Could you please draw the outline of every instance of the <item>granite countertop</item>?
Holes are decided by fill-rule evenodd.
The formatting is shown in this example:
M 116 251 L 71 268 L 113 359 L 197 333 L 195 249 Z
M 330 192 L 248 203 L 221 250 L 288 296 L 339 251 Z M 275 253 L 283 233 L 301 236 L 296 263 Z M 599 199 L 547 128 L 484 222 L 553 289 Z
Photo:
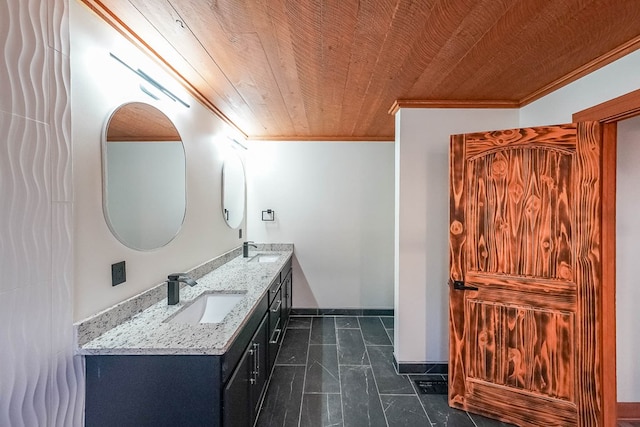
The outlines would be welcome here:
M 270 285 L 294 252 L 286 249 L 285 251 L 251 251 L 249 258 L 236 257 L 197 280 L 198 284 L 192 287 L 182 286 L 180 292 L 180 302 L 172 306 L 168 306 L 166 297 L 129 319 L 79 347 L 77 353 L 87 355 L 161 355 L 189 354 L 194 355 L 220 355 L 225 353 L 268 289 Z M 225 316 L 221 323 L 193 324 L 165 322 L 183 308 L 189 305 L 202 294 L 209 292 L 246 293 L 245 297 Z M 262 263 L 249 260 L 259 253 L 264 253 L 278 255 L 276 262 Z

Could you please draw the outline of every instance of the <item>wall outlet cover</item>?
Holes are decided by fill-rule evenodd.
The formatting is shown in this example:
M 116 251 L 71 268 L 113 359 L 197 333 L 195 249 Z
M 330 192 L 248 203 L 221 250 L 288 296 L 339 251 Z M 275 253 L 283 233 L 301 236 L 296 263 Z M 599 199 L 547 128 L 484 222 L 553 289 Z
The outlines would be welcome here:
M 111 265 L 112 281 L 112 287 L 122 283 L 126 282 L 126 270 L 125 261 L 122 261 Z

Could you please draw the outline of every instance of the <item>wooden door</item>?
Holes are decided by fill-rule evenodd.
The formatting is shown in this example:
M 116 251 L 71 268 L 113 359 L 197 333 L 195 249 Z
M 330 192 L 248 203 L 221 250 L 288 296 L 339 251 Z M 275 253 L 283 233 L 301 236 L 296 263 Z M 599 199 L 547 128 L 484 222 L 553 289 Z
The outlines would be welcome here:
M 452 135 L 450 157 L 450 315 L 449 405 L 523 426 L 602 426 L 601 390 L 602 384 L 601 287 L 601 127 L 596 121 L 576 124 Z

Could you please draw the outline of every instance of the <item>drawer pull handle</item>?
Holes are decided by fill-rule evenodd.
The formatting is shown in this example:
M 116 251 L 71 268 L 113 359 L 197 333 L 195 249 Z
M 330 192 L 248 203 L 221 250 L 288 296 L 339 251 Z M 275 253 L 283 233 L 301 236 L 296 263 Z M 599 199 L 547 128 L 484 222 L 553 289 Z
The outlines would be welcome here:
M 275 329 L 274 331 L 274 335 L 278 335 L 270 341 L 270 344 L 277 344 L 279 341 L 281 333 L 281 329 Z
M 249 355 L 251 356 L 252 360 L 252 364 L 253 364 L 251 373 L 250 384 L 253 385 L 257 382 L 257 378 L 255 374 L 255 368 L 257 359 L 255 349 L 255 343 L 249 351 Z
M 253 374 L 255 379 L 257 380 L 257 379 L 260 375 L 260 369 L 259 371 L 260 365 L 260 354 L 259 343 L 255 343 L 253 344 L 254 354 L 254 365 L 252 374 Z
M 279 311 L 282 304 L 282 300 L 278 300 L 277 308 L 271 309 L 272 314 L 273 313 L 277 313 Z

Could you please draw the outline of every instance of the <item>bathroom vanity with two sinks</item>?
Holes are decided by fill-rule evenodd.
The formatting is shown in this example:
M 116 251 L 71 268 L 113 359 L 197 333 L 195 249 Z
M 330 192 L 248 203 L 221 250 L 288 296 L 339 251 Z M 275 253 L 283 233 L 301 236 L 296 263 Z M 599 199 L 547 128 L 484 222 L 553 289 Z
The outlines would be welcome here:
M 291 268 L 293 248 L 273 251 L 256 250 L 247 258 L 236 256 L 200 277 L 197 270 L 191 273 L 198 285 L 182 287 L 179 304 L 168 305 L 165 297 L 106 330 L 108 312 L 102 313 L 100 319 L 91 319 L 78 325 L 79 353 L 84 355 L 86 364 L 86 398 L 85 425 L 93 426 L 252 426 L 267 385 L 291 310 L 292 292 Z M 154 295 L 140 298 L 157 298 L 162 295 L 163 285 L 158 285 Z M 124 308 L 116 306 L 112 315 L 127 318 L 120 313 Z M 128 306 L 142 303 L 128 300 Z

